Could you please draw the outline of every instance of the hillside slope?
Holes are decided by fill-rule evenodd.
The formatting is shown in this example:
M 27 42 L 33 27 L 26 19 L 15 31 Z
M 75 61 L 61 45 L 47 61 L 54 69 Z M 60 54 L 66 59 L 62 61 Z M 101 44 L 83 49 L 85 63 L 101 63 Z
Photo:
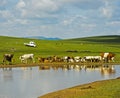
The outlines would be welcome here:
M 12 37 L 0 36 L 0 63 L 2 63 L 3 55 L 6 53 L 13 53 L 14 55 L 14 63 L 20 63 L 19 56 L 20 56 L 24 54 L 33 53 L 35 55 L 35 59 L 36 58 L 40 56 L 41 57 L 47 57 L 56 55 L 57 56 L 80 56 L 82 57 L 86 55 L 99 55 L 101 51 L 102 52 L 112 52 L 116 54 L 116 61 L 120 61 L 119 59 L 120 57 L 120 40 L 120 36 L 114 36 L 96 37 L 80 38 L 76 39 L 62 40 L 42 40 L 34 39 L 20 38 Z M 36 43 L 37 47 L 28 47 L 24 45 L 24 43 L 28 43 L 30 41 L 34 41 Z M 98 41 L 99 38 L 99 43 Z M 104 39 L 104 44 L 103 42 Z M 74 52 L 75 51 L 77 52 Z
M 96 42 L 101 43 L 120 43 L 120 35 L 109 35 L 107 36 L 100 36 L 86 37 L 82 38 L 68 39 L 68 40 L 72 41 L 76 41 L 89 42 L 93 42 L 91 43 L 95 42 L 96 44 Z

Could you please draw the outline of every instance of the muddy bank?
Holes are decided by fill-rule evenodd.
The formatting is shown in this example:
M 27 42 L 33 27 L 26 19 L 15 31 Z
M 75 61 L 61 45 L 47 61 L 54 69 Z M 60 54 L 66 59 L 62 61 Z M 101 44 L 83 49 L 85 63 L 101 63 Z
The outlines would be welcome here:
M 44 65 L 51 66 L 57 66 L 70 65 L 89 65 L 87 66 L 92 65 L 102 65 L 106 64 L 111 65 L 120 65 L 120 62 L 116 62 L 106 63 L 89 63 L 91 62 L 87 63 L 68 63 L 60 62 L 56 62 L 54 63 L 39 63 L 25 64 L 16 64 L 6 65 L 0 64 L 0 68 L 7 68 L 20 67 L 29 67 L 42 66 L 46 66 Z

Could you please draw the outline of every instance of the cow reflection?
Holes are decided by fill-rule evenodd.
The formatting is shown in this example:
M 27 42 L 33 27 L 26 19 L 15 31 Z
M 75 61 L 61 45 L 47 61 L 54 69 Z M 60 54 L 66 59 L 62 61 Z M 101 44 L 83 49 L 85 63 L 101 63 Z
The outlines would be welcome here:
M 75 65 L 74 68 L 74 69 L 78 71 L 82 69 L 83 68 L 79 65 Z
M 84 65 L 82 68 L 86 70 L 92 71 L 95 70 L 99 70 L 100 69 L 100 65 Z
M 77 70 L 81 70 L 82 69 L 80 65 L 63 65 L 62 68 L 62 70 L 74 70 L 72 69 L 79 71 Z
M 28 69 L 32 70 L 32 67 L 21 67 L 22 70 L 30 70 Z
M 53 71 L 54 70 L 58 70 L 59 66 L 52 66 Z
M 63 65 L 62 68 L 62 70 L 66 71 L 67 70 L 71 70 L 71 66 L 69 65 Z
M 54 65 L 50 67 L 54 70 L 62 69 L 64 67 L 61 65 Z
M 39 65 L 39 70 L 50 70 L 50 66 L 48 65 L 41 65 L 40 67 Z
M 101 74 L 104 75 L 110 75 L 115 73 L 115 69 L 113 65 L 103 65 L 101 68 Z
M 13 74 L 12 70 L 4 70 L 3 73 L 3 77 L 4 81 L 12 80 L 13 78 Z
M 32 79 L 33 78 L 32 75 L 32 68 L 31 67 L 21 67 L 22 72 L 21 77 L 21 78 L 25 80 Z M 29 69 L 30 68 L 30 71 Z

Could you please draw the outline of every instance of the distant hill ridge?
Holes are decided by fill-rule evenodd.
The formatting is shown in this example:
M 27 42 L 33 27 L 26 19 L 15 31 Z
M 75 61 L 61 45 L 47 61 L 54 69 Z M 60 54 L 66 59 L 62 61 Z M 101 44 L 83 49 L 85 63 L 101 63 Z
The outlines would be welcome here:
M 70 41 L 84 42 L 90 42 L 95 43 L 93 42 L 97 43 L 95 42 L 102 43 L 120 43 L 120 35 L 107 35 L 105 36 L 96 36 L 86 37 L 80 38 L 66 39 L 62 39 L 55 37 L 57 38 L 50 38 L 39 36 L 33 37 L 35 36 L 31 37 L 24 37 L 22 38 L 28 39 L 28 38 L 32 39 L 36 39 L 40 40 L 38 39 L 43 40 L 57 40 Z M 12 39 L 16 39 L 21 38 L 23 37 L 18 37 L 4 36 L 0 36 L 1 39 L 7 38 L 8 40 L 8 38 Z
M 106 43 L 120 43 L 120 35 L 108 35 L 104 36 L 98 36 L 86 37 L 80 38 L 68 39 L 70 41 L 78 41 L 89 42 L 93 42 Z
M 32 36 L 28 37 L 25 38 L 29 38 L 38 39 L 45 40 L 61 40 L 61 38 L 55 37 L 50 37 L 38 36 Z

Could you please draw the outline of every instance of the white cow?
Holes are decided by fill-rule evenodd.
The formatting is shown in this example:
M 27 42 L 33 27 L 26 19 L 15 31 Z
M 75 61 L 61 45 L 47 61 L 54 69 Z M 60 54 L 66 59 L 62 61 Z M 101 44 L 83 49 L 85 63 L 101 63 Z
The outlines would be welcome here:
M 22 63 L 28 63 L 28 60 L 31 60 L 34 64 L 34 54 L 25 54 L 19 57 L 19 59 L 20 59 Z
M 102 60 L 101 56 L 86 56 L 82 58 L 82 61 L 85 62 L 98 62 Z
M 79 56 L 75 56 L 74 59 L 75 62 L 81 62 L 81 57 Z

